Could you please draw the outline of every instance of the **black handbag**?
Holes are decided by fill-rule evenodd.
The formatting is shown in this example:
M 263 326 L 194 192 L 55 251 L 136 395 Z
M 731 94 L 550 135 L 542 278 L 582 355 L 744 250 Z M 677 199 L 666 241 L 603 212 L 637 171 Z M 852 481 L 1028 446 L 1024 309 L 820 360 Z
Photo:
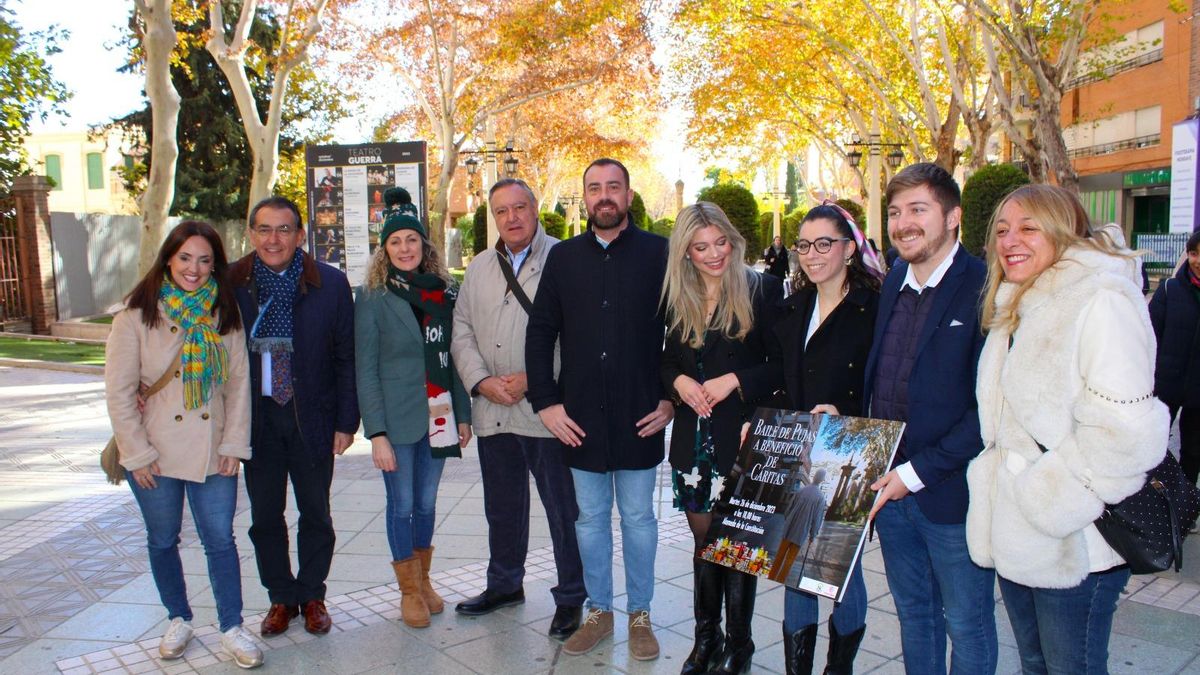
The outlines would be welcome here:
M 1125 560 L 1133 574 L 1152 574 L 1172 568 L 1178 573 L 1182 565 L 1182 542 L 1200 514 L 1200 489 L 1185 477 L 1175 457 L 1168 451 L 1161 463 L 1147 472 L 1145 484 L 1135 493 L 1116 504 L 1107 504 L 1102 516 L 1093 523 L 1107 543 Z M 1047 449 L 1039 443 L 1038 447 L 1045 453 Z

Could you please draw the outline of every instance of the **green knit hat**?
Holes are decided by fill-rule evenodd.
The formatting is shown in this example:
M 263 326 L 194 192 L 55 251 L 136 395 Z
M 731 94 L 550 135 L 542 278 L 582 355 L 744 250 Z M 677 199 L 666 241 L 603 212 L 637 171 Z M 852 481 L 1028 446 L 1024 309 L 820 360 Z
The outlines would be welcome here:
M 422 238 L 426 238 L 426 232 L 418 216 L 417 208 L 412 202 L 409 192 L 402 187 L 393 187 L 387 189 L 384 194 L 385 207 L 383 224 L 380 233 L 379 244 L 383 245 L 391 235 L 398 231 L 408 229 L 416 231 Z

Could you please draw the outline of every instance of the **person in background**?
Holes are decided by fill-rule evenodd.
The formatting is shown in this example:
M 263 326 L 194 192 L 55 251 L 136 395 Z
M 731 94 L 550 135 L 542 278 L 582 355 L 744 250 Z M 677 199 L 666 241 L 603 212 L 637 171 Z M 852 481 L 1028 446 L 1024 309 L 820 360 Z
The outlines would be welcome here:
M 1107 674 L 1109 637 L 1117 601 L 1131 574 L 1123 559 L 1108 545 L 1093 524 L 1106 508 L 1141 489 L 1147 472 L 1164 458 L 1170 419 L 1166 407 L 1153 396 L 1155 339 L 1140 289 L 1133 254 L 1100 233 L 1090 231 L 1087 213 L 1074 193 L 1052 185 L 1026 185 L 1000 201 L 989 228 L 988 273 L 981 323 L 989 331 L 979 362 L 977 393 L 984 452 L 971 462 L 967 475 L 971 495 L 966 527 L 970 556 L 979 565 L 995 569 L 1024 673 Z
M 879 305 L 880 267 L 872 249 L 863 246 L 863 237 L 846 211 L 829 202 L 811 209 L 801 222 L 797 247 L 800 253 L 799 288 L 784 304 L 784 313 L 772 334 L 772 352 L 781 359 L 788 404 L 792 409 L 855 416 L 864 416 L 863 380 Z M 867 597 L 860 563 L 852 571 L 843 601 L 835 605 L 829 625 L 829 643 L 826 674 L 850 673 L 865 630 Z M 785 596 L 783 628 L 786 672 L 790 675 L 806 675 L 812 672 L 818 625 L 818 603 L 816 595 L 788 587 Z M 793 539 L 798 546 L 816 533 L 806 524 L 798 528 Z
M 388 213 L 380 233 L 381 244 L 372 255 L 364 288 L 359 292 L 355 307 L 355 341 L 356 379 L 365 435 L 371 440 L 373 464 L 382 472 L 386 496 L 385 522 L 393 569 L 401 591 L 401 618 L 406 625 L 418 628 L 430 625 L 430 615 L 442 612 L 445 604 L 429 582 L 437 491 L 446 457 L 461 457 L 461 449 L 470 441 L 470 401 L 461 384 L 450 355 L 454 305 L 457 291 L 435 247 L 431 244 L 408 193 L 401 187 L 387 189 Z
M 303 613 L 306 631 L 326 635 L 332 624 L 323 600 L 336 541 L 329 500 L 335 458 L 350 446 L 360 421 L 354 377 L 353 297 L 344 273 L 315 259 L 299 247 L 306 240 L 298 206 L 284 197 L 270 197 L 256 204 L 249 214 L 249 239 L 255 250 L 230 266 L 230 277 L 247 333 L 250 365 L 252 459 L 245 464 L 246 487 L 251 509 L 250 538 L 254 545 L 260 578 L 271 604 L 260 630 L 264 638 L 284 633 L 292 620 Z M 296 538 L 298 569 L 293 575 L 285 516 L 288 480 L 299 515 Z
M 783 245 L 781 236 L 775 236 L 771 246 L 766 249 L 763 256 L 763 259 L 766 265 L 766 272 L 782 280 L 787 277 L 789 268 L 788 257 L 788 251 Z
M 668 264 L 661 294 L 668 329 L 661 369 L 664 388 L 675 396 L 675 419 L 669 454 L 675 507 L 685 512 L 698 553 L 712 520 L 712 507 L 719 497 L 739 451 L 739 431 L 758 403 L 782 385 L 778 364 L 768 362 L 766 340 L 772 328 L 783 292 L 778 278 L 757 273 L 743 264 L 746 242 L 717 205 L 705 201 L 685 207 L 678 216 L 669 241 Z M 757 577 L 693 557 L 695 643 L 680 672 L 685 673 L 739 673 L 749 668 L 755 648 L 751 635 Z M 724 638 L 721 632 L 722 603 L 728 616 Z
M 1178 419 L 1180 442 L 1180 463 L 1185 475 L 1194 483 L 1200 475 L 1200 232 L 1194 232 L 1187 241 L 1185 261 L 1171 278 L 1164 280 L 1157 288 L 1149 304 L 1149 312 L 1157 343 L 1157 354 L 1155 372 L 1155 395 L 1169 407 L 1173 424 Z
M 145 522 L 151 572 L 170 622 L 158 648 L 162 659 L 181 658 L 193 636 L 193 618 L 178 548 L 185 496 L 207 558 L 209 579 L 217 609 L 221 647 L 242 669 L 262 665 L 263 653 L 243 626 L 241 573 L 233 526 L 240 461 L 251 459 L 248 361 L 239 311 L 226 275 L 227 263 L 221 239 L 211 224 L 184 220 L 168 233 L 152 266 L 126 299 L 126 308 L 116 314 L 106 346 L 105 386 L 108 411 L 119 450 L 119 459 Z M 139 394 L 170 370 L 175 370 L 167 384 L 147 398 Z

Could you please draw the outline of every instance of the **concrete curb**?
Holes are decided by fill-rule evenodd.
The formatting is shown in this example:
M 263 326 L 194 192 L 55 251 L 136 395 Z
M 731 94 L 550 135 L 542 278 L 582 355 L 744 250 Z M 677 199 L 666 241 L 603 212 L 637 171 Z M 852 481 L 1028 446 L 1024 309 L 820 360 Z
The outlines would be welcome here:
M 86 365 L 28 359 L 6 358 L 0 358 L 0 366 L 28 368 L 79 373 L 92 375 L 103 376 L 104 372 L 104 366 Z

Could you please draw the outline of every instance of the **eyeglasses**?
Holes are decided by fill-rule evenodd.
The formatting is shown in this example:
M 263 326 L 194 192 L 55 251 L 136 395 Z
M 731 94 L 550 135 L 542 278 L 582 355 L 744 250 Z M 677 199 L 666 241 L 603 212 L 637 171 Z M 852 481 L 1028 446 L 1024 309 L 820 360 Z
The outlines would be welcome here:
M 799 254 L 807 254 L 811 248 L 815 248 L 818 253 L 827 253 L 831 250 L 833 243 L 840 242 L 849 241 L 849 238 L 838 238 L 820 237 L 810 242 L 807 240 L 801 239 L 796 242 L 796 248 Z
M 251 229 L 256 235 L 265 238 L 269 238 L 273 235 L 278 235 L 282 237 L 287 237 L 300 229 L 291 225 L 269 226 L 271 225 L 257 225 Z

